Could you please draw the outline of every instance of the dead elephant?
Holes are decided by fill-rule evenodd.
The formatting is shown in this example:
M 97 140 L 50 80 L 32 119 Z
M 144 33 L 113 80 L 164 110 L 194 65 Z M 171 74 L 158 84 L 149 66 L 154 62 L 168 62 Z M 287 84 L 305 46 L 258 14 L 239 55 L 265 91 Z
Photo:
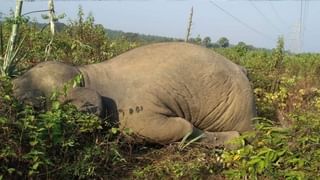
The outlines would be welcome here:
M 129 128 L 135 133 L 150 141 L 161 143 L 168 143 L 178 141 L 188 134 L 195 137 L 201 134 L 206 135 L 200 140 L 219 145 L 243 132 L 251 129 L 251 120 L 256 114 L 252 89 L 244 70 L 224 57 L 208 49 L 195 45 L 184 43 L 158 43 L 134 49 L 105 62 L 77 67 L 57 62 L 44 62 L 37 65 L 24 74 L 13 81 L 15 95 L 19 100 L 35 102 L 37 97 L 42 96 L 48 97 L 54 88 L 58 88 L 78 74 L 82 74 L 84 78 L 83 87 L 76 88 L 71 91 L 66 99 L 76 105 L 79 109 L 95 113 L 101 116 L 107 114 L 119 121 L 121 128 Z

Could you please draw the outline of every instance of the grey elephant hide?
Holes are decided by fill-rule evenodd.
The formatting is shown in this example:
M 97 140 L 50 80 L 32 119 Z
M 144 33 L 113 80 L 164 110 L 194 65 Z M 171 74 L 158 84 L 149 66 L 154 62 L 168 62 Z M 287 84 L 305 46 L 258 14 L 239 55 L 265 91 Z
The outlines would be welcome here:
M 233 63 L 224 57 L 208 49 L 195 45 L 184 43 L 158 43 L 134 49 L 105 62 L 77 67 L 57 62 L 46 62 L 38 64 L 13 82 L 15 95 L 18 99 L 35 103 L 37 98 L 42 95 L 48 97 L 53 90 L 58 88 L 78 74 L 82 74 L 84 78 L 84 86 L 72 90 L 64 101 L 68 101 L 74 104 L 81 110 L 95 113 L 100 116 L 106 115 L 119 122 L 121 128 L 130 128 L 135 133 L 150 141 L 161 143 L 168 143 L 178 141 L 191 132 L 191 138 L 203 134 L 202 141 L 220 145 L 246 131 L 251 130 L 251 120 L 256 114 L 252 90 L 244 69 Z

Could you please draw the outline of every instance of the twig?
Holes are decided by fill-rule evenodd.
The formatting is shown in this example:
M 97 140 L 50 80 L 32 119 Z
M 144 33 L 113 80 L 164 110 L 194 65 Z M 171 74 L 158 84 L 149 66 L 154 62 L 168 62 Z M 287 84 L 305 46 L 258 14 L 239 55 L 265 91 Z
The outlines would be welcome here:
M 47 10 L 40 10 L 32 11 L 22 14 L 22 16 L 28 15 L 29 14 L 43 12 L 47 12 L 51 10 L 49 9 Z

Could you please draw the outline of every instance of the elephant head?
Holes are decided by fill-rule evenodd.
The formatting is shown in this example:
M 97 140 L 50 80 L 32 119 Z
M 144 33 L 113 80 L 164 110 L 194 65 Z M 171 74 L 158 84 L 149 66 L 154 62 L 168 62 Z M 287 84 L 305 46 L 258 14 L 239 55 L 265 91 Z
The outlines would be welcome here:
M 40 107 L 43 101 L 44 97 L 49 97 L 53 91 L 62 88 L 63 84 L 69 81 L 75 77 L 79 72 L 75 67 L 61 63 L 57 62 L 44 62 L 37 65 L 31 69 L 21 76 L 13 80 L 13 92 L 15 97 L 19 100 L 35 107 Z

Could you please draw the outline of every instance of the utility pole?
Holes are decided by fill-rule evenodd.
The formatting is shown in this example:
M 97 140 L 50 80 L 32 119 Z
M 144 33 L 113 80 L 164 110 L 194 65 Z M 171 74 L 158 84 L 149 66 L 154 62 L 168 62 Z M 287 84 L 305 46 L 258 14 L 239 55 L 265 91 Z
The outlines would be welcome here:
M 185 42 L 188 42 L 191 32 L 192 21 L 193 15 L 193 5 L 192 7 L 190 13 L 188 25 L 187 30 L 186 39 L 185 37 Z
M 1 59 L 4 54 L 4 45 L 3 42 L 4 44 L 3 37 L 3 29 L 1 19 L 2 21 L 2 14 L 0 11 L 0 57 Z
M 54 40 L 55 30 L 55 23 L 56 17 L 55 15 L 54 4 L 53 0 L 49 0 L 48 3 L 48 8 L 49 12 L 48 14 L 50 29 L 51 34 L 51 38 L 49 44 L 46 46 L 45 51 L 45 60 L 46 62 L 51 52 L 53 40 Z
M 16 0 L 16 6 L 14 16 L 14 22 L 12 26 L 12 30 L 11 33 L 10 38 L 7 45 L 6 50 L 4 57 L 2 66 L 0 72 L 1 70 L 1 76 L 5 76 L 10 75 L 10 70 L 12 65 L 16 63 L 16 52 L 18 51 L 15 52 L 16 41 L 18 33 L 19 25 L 22 22 L 19 22 L 20 20 L 23 2 L 23 0 Z

